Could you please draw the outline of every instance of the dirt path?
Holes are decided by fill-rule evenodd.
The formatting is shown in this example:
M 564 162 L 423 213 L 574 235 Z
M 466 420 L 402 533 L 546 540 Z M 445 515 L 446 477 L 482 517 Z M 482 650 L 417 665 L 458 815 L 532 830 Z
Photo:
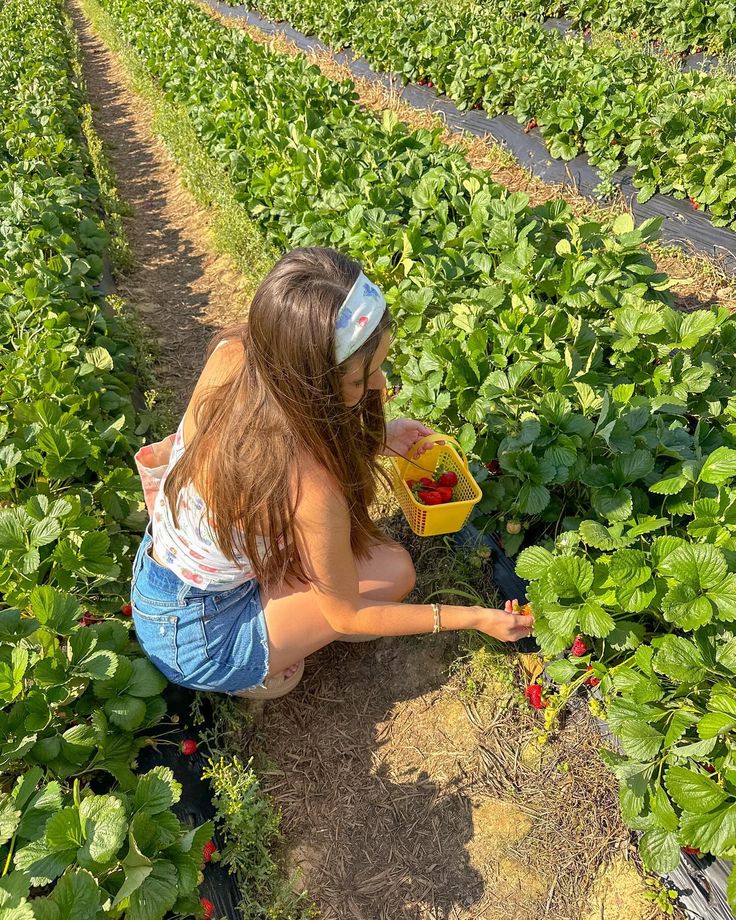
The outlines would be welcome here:
M 154 335 L 156 358 L 153 374 L 171 393 L 172 410 L 178 415 L 184 408 L 201 367 L 207 343 L 220 323 L 217 318 L 233 316 L 232 305 L 242 299 L 243 286 L 226 258 L 208 252 L 208 221 L 178 177 L 176 165 L 165 147 L 153 134 L 150 111 L 142 101 L 127 91 L 124 73 L 117 59 L 96 36 L 87 23 L 76 0 L 71 0 L 68 7 L 76 25 L 83 53 L 83 66 L 96 129 L 105 145 L 113 165 L 121 198 L 132 208 L 133 214 L 126 222 L 126 230 L 135 262 L 130 272 L 117 280 L 119 292 L 133 305 Z
M 290 865 L 298 867 L 325 920 L 535 920 L 546 917 L 556 920 L 647 920 L 657 914 L 641 897 L 642 884 L 631 860 L 630 837 L 619 821 L 614 782 L 596 758 L 597 739 L 584 713 L 572 721 L 542 756 L 533 743 L 535 721 L 519 704 L 508 661 L 476 655 L 464 670 L 449 676 L 458 653 L 456 636 L 380 641 L 363 645 L 337 644 L 308 660 L 305 681 L 295 693 L 266 707 L 258 736 L 271 793 L 283 810 Z M 69 5 L 79 31 L 96 128 L 109 150 L 121 196 L 134 210 L 126 226 L 136 266 L 118 282 L 121 291 L 136 306 L 158 341 L 157 379 L 172 391 L 175 410 L 181 410 L 199 371 L 208 336 L 233 310 L 245 287 L 227 261 L 208 252 L 207 218 L 179 182 L 172 158 L 152 134 L 150 111 L 129 90 L 119 60 L 92 34 L 75 0 Z

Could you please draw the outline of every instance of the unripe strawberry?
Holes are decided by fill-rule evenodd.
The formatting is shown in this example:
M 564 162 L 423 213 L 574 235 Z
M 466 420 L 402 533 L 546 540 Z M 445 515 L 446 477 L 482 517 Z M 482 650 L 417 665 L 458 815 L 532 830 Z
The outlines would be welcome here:
M 186 756 L 190 756 L 196 753 L 198 749 L 198 745 L 196 741 L 192 739 L 185 739 L 181 744 L 180 748 L 182 753 Z
M 512 535 L 516 535 L 520 533 L 522 528 L 520 522 L 513 520 L 506 522 L 506 530 L 508 534 Z
M 570 650 L 570 654 L 574 657 L 581 657 L 587 654 L 589 650 L 585 642 L 581 636 L 577 636 L 573 643 Z

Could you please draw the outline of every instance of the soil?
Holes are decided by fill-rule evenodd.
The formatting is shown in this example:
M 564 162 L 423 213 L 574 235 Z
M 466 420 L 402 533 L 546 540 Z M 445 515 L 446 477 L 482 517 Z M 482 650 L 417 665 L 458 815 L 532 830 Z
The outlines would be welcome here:
M 379 640 L 361 645 L 335 644 L 308 660 L 304 680 L 293 694 L 265 706 L 254 739 L 268 790 L 282 810 L 289 865 L 301 869 L 301 883 L 313 894 L 323 920 L 472 920 L 540 920 L 586 920 L 590 916 L 610 916 L 603 901 L 610 896 L 605 866 L 630 867 L 632 843 L 619 818 L 615 782 L 597 758 L 598 738 L 584 710 L 568 720 L 557 742 L 540 749 L 534 742 L 537 720 L 524 706 L 512 679 L 516 658 L 476 649 L 466 666 L 456 666 L 465 640 L 454 634 L 434 637 Z M 201 367 L 206 343 L 215 329 L 232 317 L 232 305 L 247 287 L 227 261 L 210 253 L 207 218 L 180 182 L 170 156 L 152 133 L 150 111 L 130 93 L 123 67 L 90 30 L 75 0 L 69 5 L 79 32 L 96 128 L 108 148 L 122 198 L 133 207 L 127 229 L 136 267 L 116 280 L 158 342 L 157 378 L 172 391 L 177 409 L 182 409 Z M 641 900 L 641 876 L 632 868 L 623 916 L 646 920 L 657 914 Z M 420 555 L 434 571 L 457 571 L 451 551 L 439 540 Z

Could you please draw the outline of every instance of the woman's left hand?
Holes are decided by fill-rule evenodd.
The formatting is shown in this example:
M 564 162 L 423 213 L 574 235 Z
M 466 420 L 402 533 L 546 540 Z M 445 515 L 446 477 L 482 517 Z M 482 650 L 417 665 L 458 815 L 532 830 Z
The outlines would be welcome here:
M 385 454 L 390 455 L 400 455 L 409 458 L 411 447 L 419 440 L 436 432 L 419 422 L 408 419 L 398 419 L 387 422 L 386 428 L 387 436 Z M 411 454 L 412 460 L 432 448 L 432 443 L 420 446 L 417 451 Z

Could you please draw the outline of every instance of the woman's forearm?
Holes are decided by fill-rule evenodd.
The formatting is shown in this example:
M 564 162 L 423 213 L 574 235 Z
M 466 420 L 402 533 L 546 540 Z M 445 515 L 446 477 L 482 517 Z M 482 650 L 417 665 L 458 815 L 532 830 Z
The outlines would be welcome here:
M 431 604 L 411 604 L 396 602 L 383 602 L 366 600 L 348 621 L 339 625 L 344 634 L 394 636 L 432 633 L 434 625 L 434 612 Z M 478 628 L 480 620 L 479 608 L 443 604 L 441 608 L 441 625 L 443 630 L 470 629 Z

